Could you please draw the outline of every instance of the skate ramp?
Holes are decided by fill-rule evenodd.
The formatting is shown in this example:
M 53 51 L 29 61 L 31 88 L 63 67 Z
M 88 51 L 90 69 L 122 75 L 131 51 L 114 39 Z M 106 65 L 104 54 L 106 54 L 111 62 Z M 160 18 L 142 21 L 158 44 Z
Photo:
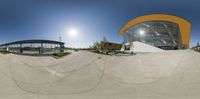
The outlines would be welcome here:
M 116 56 L 109 59 L 107 63 L 107 68 L 105 72 L 109 76 L 113 79 L 123 83 L 134 84 L 141 84 L 145 83 L 154 82 L 161 79 L 165 77 L 169 77 L 173 71 L 175 69 L 176 69 L 180 62 L 182 57 L 183 57 L 182 53 L 172 52 L 170 53 L 164 53 L 138 54 L 134 56 L 119 56 L 121 57 Z
M 34 99 L 64 99 L 68 98 L 73 99 L 103 99 L 151 99 L 198 99 L 200 96 L 199 94 L 200 90 L 200 81 L 199 77 L 200 73 L 200 54 L 196 52 L 189 50 L 178 50 L 176 51 L 166 51 L 158 53 L 139 53 L 135 55 L 131 56 L 109 56 L 98 54 L 93 53 L 85 51 L 80 51 L 65 57 L 61 59 L 56 59 L 49 57 L 37 57 L 13 55 L 14 54 L 4 55 L 0 55 L 0 78 L 1 76 L 0 85 L 0 98 L 5 99 L 21 99 L 25 98 Z
M 131 45 L 132 45 L 130 49 L 131 51 L 136 52 L 164 52 L 164 50 L 151 45 L 136 41 L 134 42 L 132 42 Z
M 62 60 L 55 60 L 50 57 L 36 59 L 38 58 L 27 56 L 20 56 L 12 55 L 12 65 L 10 68 L 11 74 L 12 72 L 14 82 L 23 90 L 29 92 L 33 93 L 46 94 L 70 94 L 79 93 L 93 89 L 100 81 L 102 79 L 100 79 L 103 75 L 102 71 L 100 71 L 101 67 L 98 67 L 98 65 L 94 63 L 98 60 L 98 57 L 94 57 L 90 55 L 91 54 L 86 52 L 86 53 L 73 54 L 66 58 L 65 61 L 61 59 Z M 52 59 L 54 62 L 54 64 L 51 63 Z M 46 63 L 43 62 L 45 59 Z M 38 63 L 38 62 L 42 62 L 43 63 Z M 36 62 L 35 64 L 33 63 Z

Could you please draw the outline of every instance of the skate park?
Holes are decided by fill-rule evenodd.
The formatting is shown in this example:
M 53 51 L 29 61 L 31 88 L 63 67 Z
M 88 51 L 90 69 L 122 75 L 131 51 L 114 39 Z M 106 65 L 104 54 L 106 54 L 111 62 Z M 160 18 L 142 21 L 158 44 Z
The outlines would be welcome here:
M 15 99 L 18 98 L 20 99 L 25 98 L 35 99 L 36 96 L 39 99 L 51 99 L 58 98 L 62 99 L 67 98 L 75 99 L 86 98 L 93 98 L 100 99 L 105 98 L 114 99 L 119 98 L 128 99 L 132 98 L 147 99 L 161 99 L 168 99 L 173 97 L 185 99 L 188 97 L 193 98 L 199 97 L 200 85 L 200 81 L 198 76 L 200 72 L 199 63 L 200 54 L 192 50 L 180 50 L 159 52 L 139 53 L 135 55 L 128 56 L 108 55 L 99 54 L 87 51 L 80 51 L 71 53 L 71 54 L 60 59 L 56 59 L 50 56 L 44 56 L 40 57 L 28 56 L 12 54 L 5 54 L 7 55 L 0 54 L 1 72 L 1 88 L 0 92 L 1 94 L 1 98 Z
M 64 43 L 59 41 L 45 40 L 25 40 L 6 43 L 1 45 L 1 50 L 5 50 L 10 52 L 10 54 L 0 54 L 0 59 L 1 81 L 0 98 L 6 99 L 21 99 L 25 98 L 36 99 L 63 99 L 67 98 L 74 99 L 88 98 L 103 99 L 128 99 L 132 98 L 141 99 L 169 99 L 173 98 L 180 99 L 186 99 L 190 98 L 195 99 L 199 97 L 200 85 L 200 80 L 198 76 L 200 73 L 199 63 L 200 53 L 189 48 L 189 44 L 190 37 L 187 35 L 178 35 L 183 32 L 175 32 L 178 30 L 180 31 L 184 28 L 176 26 L 180 22 L 175 23 L 160 21 L 152 21 L 145 23 L 133 24 L 138 18 L 135 20 L 131 21 L 124 25 L 120 30 L 120 35 L 124 36 L 124 44 L 111 43 L 105 38 L 99 43 L 94 45 L 92 49 L 90 50 L 69 51 L 69 49 L 65 49 Z M 171 15 L 154 14 L 152 15 L 142 16 L 142 19 L 147 17 L 156 16 L 154 17 L 160 16 L 164 17 L 170 21 L 175 18 L 188 23 L 185 26 L 189 29 L 191 24 L 186 21 Z M 56 58 L 51 56 L 54 52 L 58 53 L 69 52 L 71 53 L 60 58 Z M 104 51 L 112 52 L 114 47 L 115 49 L 113 54 L 103 54 Z M 147 36 L 152 32 L 155 36 Z M 190 31 L 185 31 L 185 34 L 189 34 Z M 153 30 L 148 30 L 148 28 L 156 28 Z M 165 36 L 170 33 L 170 38 Z M 136 30 L 134 29 L 138 24 L 139 26 Z M 130 36 L 129 32 L 136 36 Z M 127 27 L 127 24 L 132 24 L 131 26 Z M 34 56 L 34 54 L 39 54 L 39 56 Z M 50 53 L 50 55 L 44 55 Z
M 200 1 L 194 0 L 176 0 L 170 1 L 150 0 L 151 1 L 142 0 L 77 0 L 0 0 L 0 99 L 199 99 L 200 85 L 200 32 L 199 34 L 200 15 L 198 12 Z

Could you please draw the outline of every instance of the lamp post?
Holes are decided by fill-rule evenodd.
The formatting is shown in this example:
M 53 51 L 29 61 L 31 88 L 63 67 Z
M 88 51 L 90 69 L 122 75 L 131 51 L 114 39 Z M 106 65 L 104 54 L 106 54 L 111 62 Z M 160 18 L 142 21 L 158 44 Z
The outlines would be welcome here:
M 61 43 L 61 32 L 59 32 L 59 40 Z
M 61 42 L 61 32 L 59 32 L 59 42 Z M 60 56 L 61 54 L 61 49 L 62 51 L 61 46 L 61 44 L 59 44 L 60 49 L 59 53 L 60 51 Z
M 61 33 L 63 32 L 59 32 L 59 40 L 60 44 L 59 45 L 59 49 L 60 51 L 59 52 L 61 56 L 62 51 L 63 53 L 65 48 L 63 42 L 62 44 L 62 40 L 61 36 L 62 38 Z

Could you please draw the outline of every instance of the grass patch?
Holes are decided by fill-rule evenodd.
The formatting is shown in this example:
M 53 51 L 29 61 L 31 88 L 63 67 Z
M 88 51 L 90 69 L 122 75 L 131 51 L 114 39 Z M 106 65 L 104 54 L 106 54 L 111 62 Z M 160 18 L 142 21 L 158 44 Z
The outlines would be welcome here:
M 75 53 L 76 52 L 80 51 L 78 49 L 74 49 Z
M 3 50 L 0 50 L 0 53 L 5 54 L 10 54 L 11 52 Z
M 66 52 L 63 52 L 59 53 L 53 53 L 52 55 L 58 58 L 60 58 L 70 54 L 71 53 Z

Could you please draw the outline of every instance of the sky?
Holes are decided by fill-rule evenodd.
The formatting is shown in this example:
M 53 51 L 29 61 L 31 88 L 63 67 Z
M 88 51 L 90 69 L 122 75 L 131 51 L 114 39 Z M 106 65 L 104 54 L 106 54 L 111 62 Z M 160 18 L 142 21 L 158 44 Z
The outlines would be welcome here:
M 187 20 L 192 23 L 191 30 L 191 35 L 190 40 L 191 46 L 196 45 L 197 41 L 200 41 L 200 12 L 199 14 L 200 6 L 200 0 L 0 0 L 0 44 L 18 40 L 36 39 L 40 39 L 59 40 L 59 36 L 61 36 L 63 42 L 65 42 L 65 46 L 72 47 L 87 47 L 97 41 L 101 41 L 104 36 L 108 41 L 120 43 L 123 41 L 123 37 L 118 34 L 119 29 L 126 23 L 131 20 L 139 16 L 142 16 L 147 14 L 162 13 L 175 15 L 183 18 Z M 72 31 L 77 33 L 77 35 L 70 35 L 68 31 Z

